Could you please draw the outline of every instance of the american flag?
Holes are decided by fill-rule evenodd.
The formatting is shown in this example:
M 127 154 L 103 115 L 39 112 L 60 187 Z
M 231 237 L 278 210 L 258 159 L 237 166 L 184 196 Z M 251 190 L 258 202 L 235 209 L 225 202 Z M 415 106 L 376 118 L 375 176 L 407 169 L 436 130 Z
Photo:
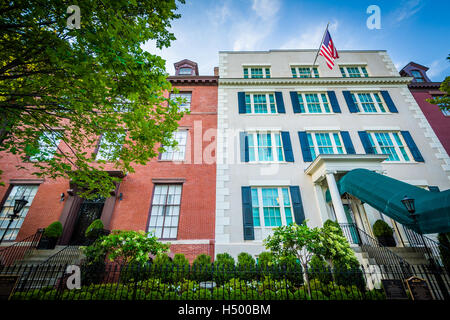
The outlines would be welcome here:
M 328 30 L 326 30 L 325 36 L 323 42 L 322 42 L 319 54 L 321 55 L 326 59 L 328 68 L 333 70 L 334 64 L 334 59 L 335 59 L 339 58 L 338 54 L 330 35 Z

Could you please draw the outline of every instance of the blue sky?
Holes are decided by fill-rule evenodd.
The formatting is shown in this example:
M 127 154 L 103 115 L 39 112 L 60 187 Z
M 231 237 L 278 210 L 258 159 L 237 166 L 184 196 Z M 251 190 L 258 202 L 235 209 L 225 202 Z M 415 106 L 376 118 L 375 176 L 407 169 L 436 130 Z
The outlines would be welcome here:
M 450 51 L 450 1 L 436 0 L 393 0 L 389 1 L 343 0 L 326 1 L 318 0 L 186 0 L 186 4 L 180 6 L 178 11 L 183 17 L 173 22 L 171 30 L 177 38 L 170 47 L 159 51 L 151 41 L 143 47 L 148 51 L 161 55 L 166 61 L 166 67 L 170 75 L 174 73 L 173 63 L 185 58 L 198 62 L 201 75 L 212 75 L 214 66 L 218 66 L 218 51 L 225 50 L 311 49 L 318 48 L 327 23 L 330 23 L 329 29 L 337 49 L 363 50 L 380 49 L 386 50 L 399 70 L 409 62 L 413 61 L 429 67 L 428 74 L 432 81 L 441 81 L 450 74 L 450 63 L 445 60 Z M 381 18 L 381 29 L 369 29 L 365 23 L 370 15 L 366 11 L 370 5 L 376 5 L 380 8 Z

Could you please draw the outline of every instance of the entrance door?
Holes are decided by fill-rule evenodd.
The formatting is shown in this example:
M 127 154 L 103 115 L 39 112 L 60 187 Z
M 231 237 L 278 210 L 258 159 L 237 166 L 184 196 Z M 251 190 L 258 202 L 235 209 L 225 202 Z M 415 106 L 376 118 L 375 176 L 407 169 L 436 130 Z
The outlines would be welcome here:
M 360 243 L 357 229 L 356 228 L 356 224 L 354 220 L 353 213 L 350 204 L 343 204 L 344 209 L 349 226 L 349 229 L 350 235 L 354 244 L 358 244 Z
M 86 243 L 85 231 L 92 222 L 97 219 L 101 218 L 102 211 L 104 206 L 105 198 L 101 197 L 89 200 L 84 199 L 80 207 L 71 238 L 70 243 L 72 245 L 82 245 Z

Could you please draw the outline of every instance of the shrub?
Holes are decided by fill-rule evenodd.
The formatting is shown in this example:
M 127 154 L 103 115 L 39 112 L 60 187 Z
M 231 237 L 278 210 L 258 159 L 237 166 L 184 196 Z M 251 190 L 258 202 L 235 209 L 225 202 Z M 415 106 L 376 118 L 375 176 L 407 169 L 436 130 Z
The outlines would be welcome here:
M 150 266 L 148 265 L 140 265 L 142 264 L 135 262 L 133 262 L 126 265 L 123 265 L 120 270 L 120 282 L 128 283 L 131 282 L 136 282 L 145 280 L 149 278 L 151 274 L 150 271 Z
M 153 277 L 157 277 L 159 279 L 163 282 L 169 282 L 176 276 L 176 272 L 174 272 L 174 266 L 172 261 L 169 256 L 165 253 L 158 253 L 154 258 L 152 262 L 151 268 L 152 270 L 152 275 Z
M 211 257 L 208 255 L 204 254 L 200 254 L 194 259 L 192 267 L 193 277 L 195 279 L 198 281 L 208 281 L 212 280 L 212 276 L 213 272 L 212 268 Z
M 438 233 L 439 251 L 440 255 L 443 265 L 447 271 L 447 272 L 450 276 L 450 243 L 449 239 L 450 237 L 450 233 Z
M 329 219 L 325 221 L 323 225 L 324 228 L 328 228 L 329 226 L 333 226 L 337 228 L 337 233 L 343 236 L 344 236 L 344 234 L 338 222 L 337 221 L 333 221 Z
M 186 255 L 179 253 L 175 254 L 172 262 L 174 271 L 173 272 L 173 280 L 176 282 L 181 281 L 187 278 L 189 273 L 190 268 L 189 261 L 185 256 Z
M 250 280 L 254 279 L 256 274 L 255 271 L 255 259 L 249 254 L 245 252 L 241 252 L 238 256 L 238 263 L 239 277 L 244 280 Z
M 364 275 L 359 265 L 359 263 L 356 259 L 351 261 L 349 266 L 342 262 L 338 261 L 334 262 L 334 269 L 333 271 L 336 284 L 346 286 L 350 286 L 355 285 L 360 291 L 365 291 L 365 287 L 366 283 L 365 282 Z
M 304 281 L 303 276 L 303 269 L 298 259 L 294 256 L 288 256 L 278 263 L 278 274 L 277 279 L 283 279 L 285 278 L 289 280 L 296 286 L 302 285 Z
M 309 276 L 310 280 L 317 279 L 321 282 L 326 284 L 332 281 L 332 276 L 331 271 L 328 266 L 327 264 L 320 256 L 314 255 L 311 259 L 309 265 Z
M 44 237 L 47 238 L 54 238 L 54 239 L 58 238 L 62 235 L 63 229 L 62 224 L 58 221 L 54 221 L 56 222 L 51 223 L 45 230 L 43 234 Z
M 377 220 L 374 224 L 373 227 L 373 231 L 375 236 L 377 237 L 388 236 L 392 236 L 393 234 L 393 230 L 385 221 L 381 220 Z
M 212 299 L 217 300 L 229 300 L 229 291 L 222 287 L 215 287 L 212 292 Z
M 93 284 L 101 283 L 104 277 L 105 273 L 106 264 L 105 264 L 104 260 L 98 260 L 96 261 L 88 261 L 82 264 L 81 264 L 80 268 L 81 278 L 81 283 L 84 287 L 85 286 Z
M 301 288 L 300 288 L 296 291 L 293 294 L 295 300 L 311 300 L 311 297 L 309 296 L 306 288 L 302 286 Z
M 220 285 L 226 282 L 230 279 L 234 277 L 235 261 L 233 257 L 227 253 L 221 253 L 223 254 L 218 254 L 216 255 L 216 259 L 214 263 L 214 281 L 219 285 Z
M 85 232 L 86 239 L 87 238 L 91 240 L 95 240 L 102 234 L 104 227 L 103 223 L 101 219 L 96 219 L 89 225 Z

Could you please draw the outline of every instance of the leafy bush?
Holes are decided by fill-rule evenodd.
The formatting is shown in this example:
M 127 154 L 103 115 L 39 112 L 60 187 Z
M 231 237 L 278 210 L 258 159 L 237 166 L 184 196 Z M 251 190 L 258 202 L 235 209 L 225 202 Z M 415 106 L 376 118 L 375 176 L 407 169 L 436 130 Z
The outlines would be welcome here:
M 338 285 L 349 286 L 355 285 L 359 289 L 364 292 L 366 285 L 364 275 L 359 265 L 359 263 L 356 259 L 351 261 L 349 266 L 343 262 L 337 261 L 334 263 L 334 267 L 333 272 L 335 281 Z
M 198 281 L 208 281 L 212 280 L 213 270 L 210 256 L 205 254 L 199 254 L 194 260 L 192 266 L 193 278 L 197 280 Z
M 251 280 L 256 278 L 255 275 L 255 266 L 256 262 L 254 258 L 249 254 L 245 252 L 241 252 L 238 256 L 238 267 L 239 277 L 244 280 Z
M 312 279 L 317 279 L 321 282 L 324 283 L 328 283 L 332 281 L 332 276 L 331 271 L 328 266 L 327 264 L 320 256 L 314 255 L 311 259 L 309 266 L 309 277 L 312 281 Z
M 216 255 L 216 259 L 214 263 L 214 281 L 219 285 L 223 284 L 229 280 L 234 277 L 235 265 L 235 261 L 233 257 L 227 253 L 221 253 L 223 254 L 218 254 Z
M 381 220 L 377 220 L 374 224 L 373 227 L 373 231 L 375 236 L 377 237 L 388 236 L 392 236 L 393 234 L 393 230 L 385 221 Z
M 48 238 L 52 238 L 56 239 L 60 237 L 62 235 L 63 229 L 61 222 L 57 221 L 56 221 L 52 223 L 44 230 L 43 237 Z
M 158 253 L 154 258 L 152 262 L 151 268 L 152 276 L 154 276 L 161 280 L 163 282 L 170 282 L 175 276 L 176 278 L 176 272 L 174 272 L 174 265 L 172 261 L 169 256 L 165 253 Z
M 104 228 L 104 225 L 101 219 L 96 219 L 89 225 L 85 232 L 86 239 L 87 238 L 93 240 L 97 239 L 102 233 Z
M 173 280 L 176 282 L 181 281 L 187 278 L 188 277 L 190 268 L 189 261 L 185 256 L 186 255 L 178 253 L 176 254 L 175 254 L 172 262 L 173 262 L 174 271 L 173 272 Z

